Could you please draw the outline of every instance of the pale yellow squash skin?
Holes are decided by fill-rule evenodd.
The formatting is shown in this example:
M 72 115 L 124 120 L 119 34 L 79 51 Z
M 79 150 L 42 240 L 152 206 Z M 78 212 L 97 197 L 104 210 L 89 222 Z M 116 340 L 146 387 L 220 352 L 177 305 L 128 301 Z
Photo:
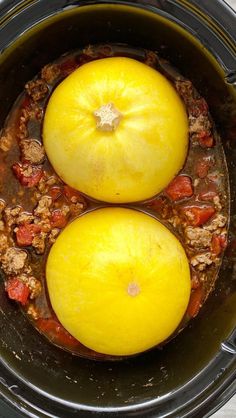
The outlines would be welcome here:
M 182 167 L 186 157 L 188 142 L 188 121 L 185 108 L 176 91 L 166 78 L 158 72 L 144 64 L 130 58 L 114 57 L 94 61 L 81 66 L 63 81 L 54 91 L 49 101 L 46 111 L 43 129 L 43 140 L 47 155 L 56 172 L 68 185 L 97 200 L 115 203 L 140 201 L 150 198 L 165 188 Z M 105 132 L 97 129 L 94 111 L 111 102 L 122 115 L 119 125 L 113 132 Z
M 134 210 L 114 207 L 96 210 L 82 216 L 65 228 L 51 249 L 47 262 L 46 275 L 49 294 L 52 306 L 60 321 L 67 330 L 84 345 L 98 352 L 111 355 L 130 355 L 142 352 L 155 346 L 169 337 L 178 326 L 186 310 L 190 295 L 190 277 L 189 264 L 183 247 L 174 235 L 162 224 L 150 216 Z

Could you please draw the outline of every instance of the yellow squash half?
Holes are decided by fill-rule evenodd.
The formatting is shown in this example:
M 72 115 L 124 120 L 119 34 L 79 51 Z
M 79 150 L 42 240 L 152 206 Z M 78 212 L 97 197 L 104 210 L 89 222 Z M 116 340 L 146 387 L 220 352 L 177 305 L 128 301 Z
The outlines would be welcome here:
M 188 261 L 184 250 L 177 238 L 159 222 L 150 216 L 134 210 L 119 208 L 106 208 L 93 211 L 80 217 L 65 228 L 51 249 L 47 262 L 46 275 L 49 294 L 53 309 L 65 328 L 84 345 L 98 352 L 111 355 L 127 355 L 136 354 L 155 346 L 169 337 L 179 325 L 187 307 L 190 294 L 190 274 Z
M 144 64 L 130 58 L 114 57 L 94 61 L 81 66 L 63 81 L 54 91 L 49 101 L 46 111 L 43 130 L 43 139 L 47 155 L 56 172 L 70 186 L 98 200 L 115 203 L 140 201 L 150 198 L 165 188 L 182 167 L 186 157 L 188 142 L 188 122 L 186 112 L 181 100 L 174 88 L 166 78 L 157 71 Z

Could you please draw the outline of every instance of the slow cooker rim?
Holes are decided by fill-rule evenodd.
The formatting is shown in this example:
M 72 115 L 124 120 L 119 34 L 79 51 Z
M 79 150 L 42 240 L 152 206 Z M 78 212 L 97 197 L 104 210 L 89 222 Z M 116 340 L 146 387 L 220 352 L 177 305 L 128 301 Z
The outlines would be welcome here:
M 212 408 L 207 410 L 209 414 L 211 414 L 222 406 L 236 393 L 236 355 L 232 359 L 232 354 L 221 348 L 218 352 L 214 359 L 191 380 L 184 385 L 178 387 L 176 390 L 161 397 L 158 397 L 149 401 L 133 405 L 121 407 L 109 407 L 105 408 L 101 407 L 93 407 L 84 405 L 77 403 L 66 401 L 55 396 L 48 395 L 48 393 L 38 388 L 34 385 L 26 381 L 23 377 L 18 374 L 6 363 L 1 358 L 0 361 L 1 365 L 24 384 L 27 387 L 50 401 L 57 402 L 62 406 L 66 406 L 79 412 L 104 413 L 122 413 L 145 412 L 148 408 L 150 409 L 158 407 L 158 403 L 166 398 L 169 403 L 170 397 L 174 397 L 182 390 L 188 391 L 190 384 L 196 387 L 197 381 L 204 374 L 209 377 L 211 370 L 215 372 L 216 368 L 220 371 L 218 375 L 218 379 L 221 371 L 222 375 L 224 370 L 223 363 L 217 368 L 217 360 L 225 356 L 225 361 L 229 361 L 232 370 L 222 384 L 213 391 L 211 389 L 217 381 L 212 380 L 209 385 L 205 387 L 202 391 L 185 403 L 181 405 L 169 414 L 165 416 L 174 418 L 176 413 L 181 414 L 181 418 L 189 417 L 190 412 L 192 417 L 196 416 L 193 414 L 199 414 L 202 409 L 206 409 L 209 404 L 219 399 L 219 396 L 224 397 L 221 402 L 221 406 L 212 404 Z M 12 400 L 12 406 L 17 407 L 16 401 Z M 230 355 L 231 361 L 226 360 L 227 353 Z M 191 403 L 191 409 L 187 408 Z M 13 392 L 11 390 L 11 397 L 13 396 Z M 23 398 L 19 397 L 22 403 Z M 15 395 L 18 400 L 17 393 Z M 206 394 L 210 391 L 209 395 Z M 195 401 L 193 405 L 193 400 Z
M 236 45 L 236 32 L 233 31 L 233 20 L 235 19 L 236 13 L 224 0 L 216 0 L 213 8 L 211 2 L 204 2 L 204 0 L 174 0 L 174 2 L 179 8 L 180 13 L 188 13 L 190 20 L 183 22 L 178 17 L 178 13 L 171 11 L 166 12 L 158 8 L 158 0 L 156 6 L 155 2 L 146 0 L 78 0 L 76 3 L 73 1 L 58 0 L 58 6 L 61 12 L 66 12 L 69 10 L 89 6 L 102 6 L 107 5 L 133 7 L 149 12 L 157 13 L 162 17 L 168 19 L 178 26 L 183 30 L 188 32 L 211 53 L 212 57 L 220 64 L 225 74 L 225 78 L 227 83 L 235 85 L 236 81 L 236 67 L 235 63 Z M 5 26 L 8 26 L 12 19 L 17 19 L 22 13 L 39 4 L 44 0 L 19 0 L 12 0 L 9 4 L 9 0 L 3 0 L 0 6 L 0 30 L 4 30 Z M 2 46 L 0 37 L 0 54 L 2 53 L 35 26 L 42 23 L 54 15 L 53 9 L 50 8 L 45 11 L 45 15 L 41 15 L 37 20 L 27 25 L 11 39 L 7 41 L 3 41 L 4 47 Z M 194 20 L 202 22 L 202 27 L 207 26 L 209 36 L 211 32 L 211 40 L 203 41 L 199 35 L 198 30 L 193 30 L 192 26 Z M 215 12 L 219 7 L 220 13 L 220 17 L 227 15 L 226 23 L 224 20 L 224 25 L 221 24 L 219 18 L 215 16 Z M 209 20 L 207 17 L 209 13 L 213 17 Z M 172 3 L 172 0 L 166 0 L 166 3 Z M 1 20 L 1 16 L 7 17 Z

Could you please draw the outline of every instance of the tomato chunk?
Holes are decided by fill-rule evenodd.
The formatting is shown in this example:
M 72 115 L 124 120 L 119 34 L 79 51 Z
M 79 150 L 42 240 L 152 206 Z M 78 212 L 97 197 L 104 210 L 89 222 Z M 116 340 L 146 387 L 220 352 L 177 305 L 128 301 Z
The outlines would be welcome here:
M 41 232 L 41 230 L 40 226 L 33 224 L 25 224 L 20 226 L 19 226 L 16 232 L 16 238 L 18 246 L 28 246 L 32 245 L 32 242 L 36 234 Z
M 227 239 L 225 235 L 215 235 L 217 234 L 213 235 L 211 243 L 211 249 L 213 254 L 217 256 L 221 254 L 222 251 L 226 248 L 227 244 Z
M 17 277 L 9 279 L 6 283 L 6 284 L 5 288 L 9 298 L 16 301 L 22 303 L 20 304 L 24 305 L 27 303 L 30 292 L 30 291 L 27 285 L 22 282 L 21 282 Z
M 193 190 L 191 178 L 187 176 L 184 176 L 180 175 L 175 178 L 168 186 L 165 190 L 165 192 L 170 199 L 174 201 L 184 199 L 182 198 L 191 197 L 193 194 Z
M 52 213 L 51 220 L 51 224 L 52 228 L 64 228 L 66 226 L 67 222 L 67 218 L 65 214 L 63 214 L 61 210 L 56 210 Z
M 195 226 L 200 226 L 206 223 L 215 213 L 215 209 L 211 206 L 186 206 L 181 208 L 182 213 L 184 214 L 188 221 L 190 225 Z
M 196 317 L 201 307 L 201 303 L 203 298 L 203 291 L 202 287 L 198 287 L 196 290 L 192 290 L 189 303 L 187 310 L 187 315 L 191 318 L 192 318 Z
M 37 166 L 31 166 L 30 164 L 24 163 L 25 164 L 19 163 L 15 163 L 12 168 L 15 175 L 22 185 L 26 187 L 32 187 L 36 186 L 39 182 L 43 174 L 43 171 L 42 167 Z
M 41 319 L 37 320 L 37 324 L 40 330 L 46 334 L 50 338 L 55 342 L 64 346 L 69 346 L 72 348 L 77 346 L 80 345 L 79 341 L 77 340 L 67 332 L 63 326 L 57 320 L 52 318 L 47 319 L 39 318 Z
M 202 131 L 202 132 L 198 134 L 198 138 L 199 144 L 202 148 L 210 148 L 214 146 L 214 139 L 210 132 L 204 131 Z

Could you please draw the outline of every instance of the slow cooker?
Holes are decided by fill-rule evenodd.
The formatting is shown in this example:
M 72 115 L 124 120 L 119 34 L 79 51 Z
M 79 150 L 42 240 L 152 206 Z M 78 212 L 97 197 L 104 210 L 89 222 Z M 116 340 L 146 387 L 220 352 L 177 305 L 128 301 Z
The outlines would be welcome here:
M 182 74 L 192 81 L 199 91 L 207 100 L 221 136 L 227 160 L 231 186 L 231 211 L 230 240 L 215 289 L 196 319 L 191 322 L 186 330 L 164 347 L 121 362 L 97 362 L 76 357 L 52 345 L 37 333 L 15 305 L 9 302 L 5 296 L 3 280 L 0 289 L 0 358 L 1 362 L 0 393 L 4 400 L 24 416 L 37 417 L 151 417 L 195 417 L 208 415 L 223 405 L 236 391 L 236 238 L 236 44 L 236 15 L 224 1 L 188 0 L 52 0 L 2 0 L 0 6 L 0 86 L 0 120 L 1 128 L 12 105 L 26 83 L 46 64 L 66 52 L 89 44 L 108 42 L 128 44 L 132 46 L 156 50 L 178 68 Z

